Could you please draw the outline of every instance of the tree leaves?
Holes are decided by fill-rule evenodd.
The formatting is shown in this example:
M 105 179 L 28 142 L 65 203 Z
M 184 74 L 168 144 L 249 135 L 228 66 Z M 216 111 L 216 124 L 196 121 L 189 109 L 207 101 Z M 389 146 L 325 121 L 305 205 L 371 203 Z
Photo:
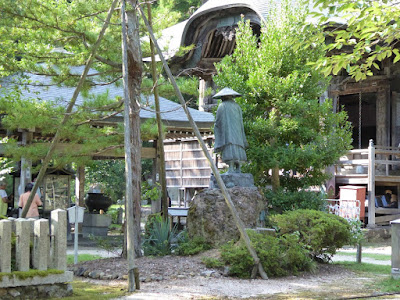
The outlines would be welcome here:
M 392 62 L 396 64 L 399 60 L 398 51 L 396 44 L 400 36 L 400 15 L 399 4 L 386 1 L 375 1 L 371 0 L 354 2 L 343 0 L 335 1 L 334 5 L 329 0 L 319 0 L 315 2 L 315 11 L 313 16 L 319 20 L 318 26 L 325 29 L 325 36 L 331 37 L 326 39 L 326 50 L 331 52 L 328 57 L 320 58 L 315 65 L 318 69 L 322 63 L 326 66 L 323 73 L 328 74 L 331 72 L 336 75 L 343 69 L 357 81 L 363 80 L 368 76 L 372 76 L 374 68 L 379 70 L 377 62 L 391 59 L 394 55 Z M 342 24 L 332 21 L 341 18 Z M 310 39 L 307 43 L 312 44 L 314 39 Z M 348 55 L 341 55 L 344 53 Z
M 350 127 L 345 113 L 334 114 L 329 99 L 322 104 L 317 101 L 325 89 L 328 81 L 321 72 L 327 68 L 331 74 L 333 66 L 324 66 L 321 61 L 319 71 L 310 65 L 324 57 L 323 40 L 318 37 L 321 32 L 313 26 L 302 26 L 305 14 L 285 5 L 278 15 L 269 16 L 276 22 L 269 22 L 262 30 L 259 39 L 253 35 L 250 24 L 243 22 L 239 24 L 236 37 L 237 46 L 232 56 L 226 56 L 216 67 L 219 74 L 213 78 L 220 87 L 230 87 L 244 96 L 235 100 L 242 106 L 246 134 L 250 145 L 247 153 L 250 163 L 247 167 L 254 175 L 259 185 L 265 184 L 269 176 L 267 170 L 277 166 L 285 173 L 295 169 L 303 176 L 294 178 L 292 173 L 293 180 L 288 180 L 291 189 L 320 183 L 325 177 L 321 169 L 333 162 L 350 147 L 351 136 Z M 318 36 L 312 46 L 300 42 Z M 346 66 L 339 61 L 337 71 Z

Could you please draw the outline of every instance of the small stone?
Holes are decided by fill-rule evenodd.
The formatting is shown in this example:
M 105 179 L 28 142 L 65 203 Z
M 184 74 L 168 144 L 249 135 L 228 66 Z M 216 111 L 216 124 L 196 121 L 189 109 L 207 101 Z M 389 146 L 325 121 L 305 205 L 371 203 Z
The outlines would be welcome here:
M 231 269 L 227 266 L 225 266 L 223 272 L 223 276 L 229 276 L 230 270 Z
M 127 280 L 128 280 L 128 275 L 126 274 L 124 275 L 122 275 L 122 279 Z
M 216 272 L 211 270 L 205 270 L 207 271 L 202 271 L 200 274 L 200 275 L 205 277 L 209 277 L 214 273 Z
M 83 274 L 84 277 L 89 277 L 90 270 L 85 270 Z
M 74 273 L 76 276 L 83 276 L 86 270 L 85 268 L 81 267 L 77 269 Z
M 149 276 L 147 277 L 146 278 L 144 282 L 151 282 L 152 280 Z
M 111 280 L 112 279 L 112 275 L 103 275 L 101 278 L 101 279 L 106 280 Z
M 11 296 L 15 298 L 16 297 L 20 296 L 21 294 L 18 290 L 14 289 L 10 289 L 8 292 Z
M 195 273 L 194 272 L 190 272 L 190 274 L 189 275 L 193 277 L 195 276 Z
M 178 279 L 182 279 L 186 278 L 186 276 L 181 274 L 180 273 L 177 277 Z

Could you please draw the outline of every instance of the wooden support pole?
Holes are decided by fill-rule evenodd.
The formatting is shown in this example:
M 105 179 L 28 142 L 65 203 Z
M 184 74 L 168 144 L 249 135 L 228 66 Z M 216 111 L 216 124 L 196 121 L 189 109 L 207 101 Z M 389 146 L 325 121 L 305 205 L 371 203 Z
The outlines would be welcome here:
M 70 118 L 72 110 L 89 71 L 94 58 L 96 52 L 99 46 L 107 28 L 116 5 L 119 0 L 114 0 L 111 5 L 111 7 L 108 12 L 107 16 L 99 35 L 96 41 L 91 50 L 90 56 L 87 61 L 83 72 L 80 78 L 79 82 L 69 103 L 63 118 L 58 128 L 46 155 L 44 159 L 36 181 L 25 206 L 20 217 L 25 218 L 28 211 L 41 181 L 43 180 L 44 176 L 60 138 L 60 129 L 63 128 Z
M 153 80 L 153 90 L 154 98 L 156 113 L 156 118 L 158 131 L 157 148 L 157 152 L 159 156 L 159 177 L 161 188 L 161 206 L 163 218 L 166 221 L 168 218 L 168 205 L 166 180 L 165 159 L 164 146 L 163 142 L 164 136 L 162 129 L 162 125 L 160 108 L 160 104 L 158 90 L 158 77 L 156 63 L 155 55 L 155 51 L 153 42 L 150 37 L 150 46 L 152 63 L 151 64 L 151 68 Z M 152 26 L 151 3 L 147 2 L 148 18 L 150 29 Z
M 370 228 L 374 228 L 375 226 L 375 149 L 374 144 L 372 138 L 369 142 L 368 153 L 368 227 Z
M 202 149 L 210 164 L 212 170 L 223 195 L 226 201 L 226 203 L 232 214 L 235 223 L 238 228 L 242 238 L 244 241 L 248 250 L 253 258 L 255 266 L 257 266 L 260 276 L 264 279 L 269 279 L 263 268 L 259 258 L 253 247 L 252 247 L 250 239 L 245 230 L 244 224 L 240 218 L 239 219 L 238 213 L 233 203 L 225 185 L 213 160 L 208 150 L 206 145 L 203 140 L 200 132 L 189 111 L 187 107 L 184 99 L 181 93 L 171 72 L 154 35 L 146 17 L 140 5 L 138 8 L 140 11 L 145 24 L 152 40 L 157 50 L 159 56 L 163 64 L 165 70 L 174 88 L 180 102 L 184 110 L 198 140 Z

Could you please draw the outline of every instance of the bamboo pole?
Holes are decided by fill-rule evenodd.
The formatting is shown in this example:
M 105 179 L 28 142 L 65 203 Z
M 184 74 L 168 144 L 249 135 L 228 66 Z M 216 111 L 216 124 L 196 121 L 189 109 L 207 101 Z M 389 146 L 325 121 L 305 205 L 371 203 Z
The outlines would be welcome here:
M 52 158 L 52 154 L 53 154 L 56 148 L 58 142 L 60 138 L 60 130 L 67 122 L 70 118 L 72 110 L 89 71 L 94 58 L 96 52 L 99 46 L 107 28 L 116 5 L 119 0 L 114 0 L 112 3 L 107 15 L 107 17 L 100 32 L 96 42 L 93 46 L 91 52 L 81 76 L 79 82 L 69 103 L 65 113 L 63 119 L 58 128 L 46 155 L 44 159 L 36 181 L 32 190 L 28 198 L 27 202 L 22 211 L 21 217 L 25 218 L 41 181 L 44 179 L 45 173 Z
M 159 156 L 159 171 L 160 169 L 159 178 L 161 186 L 161 203 L 163 219 L 166 221 L 168 218 L 168 205 L 166 179 L 165 158 L 164 145 L 163 141 L 164 137 L 162 129 L 162 123 L 161 118 L 159 97 L 157 83 L 158 85 L 158 76 L 156 66 L 155 51 L 153 42 L 150 37 L 150 43 L 151 57 L 152 61 L 151 65 L 153 81 L 153 91 L 155 104 L 158 133 L 157 147 Z M 148 19 L 150 28 L 152 28 L 152 24 L 151 3 L 147 1 Z
M 191 125 L 203 151 L 209 162 L 212 170 L 223 195 L 227 205 L 231 212 L 235 223 L 244 241 L 249 252 L 252 257 L 260 275 L 264 279 L 269 279 L 263 268 L 259 258 L 253 247 L 252 247 L 250 239 L 241 220 L 228 192 L 226 187 L 212 158 L 208 151 L 207 147 L 202 139 L 200 132 L 187 107 L 184 99 L 180 91 L 164 57 L 146 17 L 140 5 L 138 8 L 139 9 L 150 36 L 156 48 L 165 70 L 175 90 L 175 91 Z

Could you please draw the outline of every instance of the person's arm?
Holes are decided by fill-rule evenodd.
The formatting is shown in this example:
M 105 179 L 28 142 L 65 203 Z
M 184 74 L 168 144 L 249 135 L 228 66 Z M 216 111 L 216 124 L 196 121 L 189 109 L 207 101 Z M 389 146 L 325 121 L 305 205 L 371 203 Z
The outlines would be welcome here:
M 34 198 L 37 206 L 42 206 L 43 204 L 41 200 L 37 194 L 36 194 Z

